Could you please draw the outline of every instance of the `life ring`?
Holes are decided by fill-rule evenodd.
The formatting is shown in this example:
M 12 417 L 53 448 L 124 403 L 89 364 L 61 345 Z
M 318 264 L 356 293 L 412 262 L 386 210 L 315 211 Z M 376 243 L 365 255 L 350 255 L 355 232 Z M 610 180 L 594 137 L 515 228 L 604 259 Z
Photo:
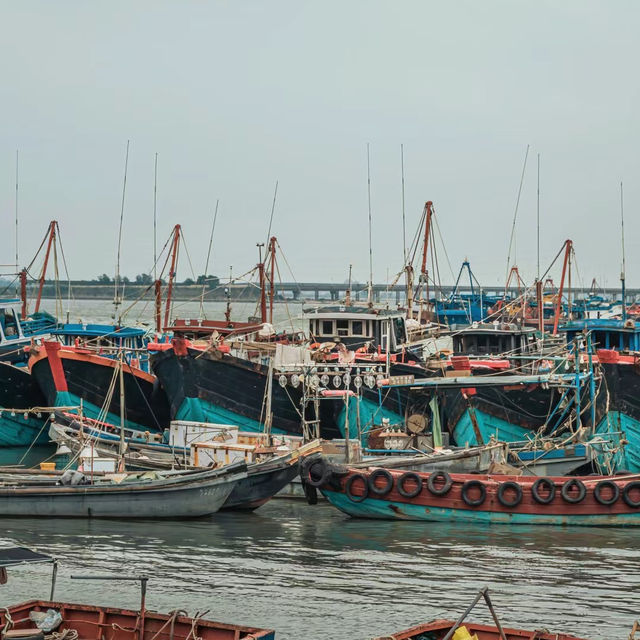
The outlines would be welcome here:
M 413 498 L 417 496 L 422 489 L 422 478 L 417 473 L 409 471 L 403 474 L 400 477 L 397 482 L 397 490 L 400 495 L 406 498 Z M 404 485 L 407 480 L 413 480 L 416 486 L 413 489 L 407 490 Z
M 624 501 L 628 506 L 632 508 L 636 508 L 640 507 L 640 498 L 636 502 L 631 498 L 630 493 L 635 489 L 640 490 L 640 481 L 634 481 L 627 484 L 624 488 L 622 492 L 622 496 Z
M 618 499 L 620 495 L 620 490 L 618 485 L 614 482 L 610 480 L 602 480 L 596 484 L 593 491 L 594 499 L 601 505 L 609 506 L 615 503 Z M 603 489 L 610 488 L 612 493 L 611 498 L 603 498 L 601 494 Z
M 523 495 L 523 491 L 521 485 L 513 481 L 508 481 L 500 484 L 498 488 L 496 496 L 500 504 L 505 507 L 510 508 L 516 507 L 522 501 Z M 515 497 L 511 500 L 507 500 L 504 495 L 504 493 L 509 490 L 515 491 Z
M 444 471 L 437 471 L 430 474 L 427 480 L 427 488 L 433 495 L 440 496 L 446 495 L 452 487 L 452 479 L 448 472 Z M 435 484 L 442 480 L 444 484 L 438 488 Z
M 486 500 L 486 487 L 480 480 L 469 480 L 462 485 L 461 492 L 461 496 L 466 505 L 473 507 L 481 505 Z M 479 488 L 480 492 L 479 498 L 471 499 L 468 495 L 469 489 Z
M 555 499 L 556 491 L 556 487 L 554 482 L 548 478 L 544 477 L 539 477 L 533 484 L 531 488 L 531 493 L 534 500 L 540 504 L 550 504 Z M 547 496 L 541 496 L 540 491 L 541 486 L 547 490 L 548 494 Z
M 387 469 L 377 469 L 370 473 L 367 482 L 369 491 L 374 494 L 380 496 L 384 496 L 388 494 L 393 487 L 393 477 Z M 378 478 L 385 478 L 385 484 L 382 486 L 375 485 Z
M 571 504 L 576 504 L 582 501 L 586 495 L 586 488 L 583 482 L 575 478 L 566 481 L 562 486 L 561 491 L 562 498 L 567 502 Z M 570 492 L 574 487 L 578 489 L 578 495 L 574 496 L 570 495 Z
M 346 480 L 345 487 L 345 493 L 350 500 L 357 503 L 364 501 L 368 497 L 369 493 L 369 488 L 367 478 L 364 474 L 360 473 L 355 473 Z M 363 494 L 360 496 L 353 494 L 352 489 L 353 484 L 356 480 L 360 480 L 363 484 L 364 488 Z
M 331 469 L 325 460 L 321 458 L 321 459 L 312 461 L 308 466 L 306 472 L 306 480 L 310 486 L 318 488 L 327 483 L 331 476 Z

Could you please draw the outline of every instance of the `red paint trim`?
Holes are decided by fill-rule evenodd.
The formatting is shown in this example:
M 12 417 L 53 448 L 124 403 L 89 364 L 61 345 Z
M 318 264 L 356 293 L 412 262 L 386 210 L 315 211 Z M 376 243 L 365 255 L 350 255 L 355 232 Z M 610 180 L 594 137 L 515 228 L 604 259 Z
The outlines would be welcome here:
M 59 392 L 68 392 L 68 387 L 60 356 L 61 345 L 57 342 L 49 342 L 45 341 L 44 345 L 56 391 Z

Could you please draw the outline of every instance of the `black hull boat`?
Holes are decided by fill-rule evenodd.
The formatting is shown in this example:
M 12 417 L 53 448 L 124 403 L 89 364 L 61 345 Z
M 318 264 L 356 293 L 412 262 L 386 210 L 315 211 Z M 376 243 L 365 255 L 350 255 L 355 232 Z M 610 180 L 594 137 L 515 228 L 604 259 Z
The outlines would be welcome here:
M 18 367 L 0 361 L 0 446 L 7 447 L 16 446 L 29 446 L 33 444 L 47 444 L 48 436 L 45 427 L 45 417 L 41 411 L 30 411 L 34 409 L 48 407 L 47 401 L 36 382 L 29 373 L 27 367 Z
M 82 406 L 83 415 L 115 424 L 120 424 L 120 397 L 117 376 L 118 361 L 78 348 L 62 346 L 56 342 L 45 342 L 43 347 L 33 350 L 28 364 L 32 375 L 37 382 L 49 406 Z M 166 396 L 153 375 L 125 362 L 123 369 L 126 427 L 157 432 L 169 427 L 169 406 Z M 102 408 L 108 403 L 106 415 Z

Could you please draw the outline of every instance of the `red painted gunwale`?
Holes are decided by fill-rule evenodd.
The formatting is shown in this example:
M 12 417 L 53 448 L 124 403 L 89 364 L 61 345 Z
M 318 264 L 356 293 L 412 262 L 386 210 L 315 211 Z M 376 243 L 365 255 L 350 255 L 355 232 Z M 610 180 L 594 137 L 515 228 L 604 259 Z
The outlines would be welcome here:
M 368 498 L 429 507 L 508 513 L 517 513 L 543 515 L 568 515 L 619 514 L 640 513 L 640 508 L 629 507 L 622 499 L 622 491 L 628 483 L 640 480 L 640 475 L 619 477 L 603 476 L 591 476 L 575 477 L 584 483 L 587 489 L 586 497 L 578 504 L 567 503 L 560 494 L 561 486 L 574 477 L 549 477 L 556 487 L 555 499 L 550 504 L 538 504 L 531 495 L 531 486 L 538 478 L 534 476 L 467 474 L 450 474 L 453 483 L 449 492 L 443 496 L 433 495 L 426 486 L 430 473 L 417 472 L 423 483 L 423 488 L 415 498 L 404 498 L 397 490 L 397 479 L 407 471 L 388 469 L 394 479 L 392 491 L 382 497 L 370 492 Z M 519 505 L 511 508 L 503 506 L 498 500 L 496 494 L 500 483 L 511 481 L 520 484 L 523 490 L 523 497 Z M 593 495 L 593 489 L 598 482 L 603 480 L 612 481 L 620 488 L 620 496 L 616 502 L 610 506 L 602 505 L 596 501 Z M 462 485 L 468 481 L 480 481 L 486 488 L 486 498 L 483 504 L 475 507 L 467 505 L 461 497 Z M 366 469 L 349 469 L 348 474 L 339 479 L 341 490 L 344 494 L 346 482 L 352 475 L 361 473 L 367 476 L 375 469 L 373 467 Z M 358 498 L 364 494 L 364 484 L 359 480 L 355 480 L 351 487 L 351 493 Z M 640 487 L 633 490 L 632 496 L 634 500 L 640 500 Z M 376 478 L 376 486 L 385 486 L 384 478 Z M 416 485 L 407 480 L 405 489 L 412 489 Z M 471 489 L 469 494 L 472 499 L 477 496 L 476 489 Z M 507 492 L 505 497 L 511 500 L 513 493 Z M 332 490 L 331 486 L 326 486 L 326 490 Z

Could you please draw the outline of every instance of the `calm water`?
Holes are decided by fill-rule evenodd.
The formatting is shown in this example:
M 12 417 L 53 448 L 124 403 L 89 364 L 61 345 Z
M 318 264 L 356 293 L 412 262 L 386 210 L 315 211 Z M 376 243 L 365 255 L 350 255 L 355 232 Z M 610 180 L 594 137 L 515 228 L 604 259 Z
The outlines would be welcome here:
M 359 521 L 348 519 L 326 504 L 313 507 L 293 501 L 275 500 L 252 514 L 221 514 L 206 520 L 170 523 L 135 521 L 3 520 L 4 539 L 53 554 L 62 561 L 57 596 L 64 599 L 127 606 L 138 604 L 138 590 L 133 584 L 70 581 L 70 574 L 95 573 L 150 574 L 149 606 L 164 611 L 182 607 L 192 613 L 209 609 L 209 618 L 276 628 L 280 639 L 367 639 L 440 616 L 454 617 L 462 611 L 480 587 L 487 584 L 494 590 L 493 601 L 504 623 L 569 632 L 595 640 L 627 638 L 633 619 L 640 614 L 640 549 L 637 532 L 623 530 L 508 527 L 454 527 L 402 522 Z M 1 587 L 10 602 L 48 593 L 49 567 L 13 570 L 9 585 Z M 479 607 L 474 618 L 487 620 L 486 612 Z
M 140 522 L 3 519 L 3 542 L 30 546 L 58 557 L 62 563 L 56 596 L 63 599 L 123 606 L 137 606 L 139 595 L 133 583 L 73 582 L 71 573 L 150 574 L 149 606 L 160 610 L 185 609 L 192 613 L 209 609 L 208 618 L 275 628 L 279 638 L 364 640 L 437 617 L 457 617 L 483 585 L 491 586 L 497 611 L 505 623 L 532 629 L 544 627 L 598 640 L 627 638 L 634 618 L 640 617 L 640 538 L 638 532 L 627 530 L 429 525 L 422 523 L 351 520 L 325 504 L 313 507 L 297 502 L 275 500 L 252 514 L 220 514 L 208 520 L 179 522 Z M 9 584 L 0 588 L 6 603 L 48 594 L 49 568 L 44 566 L 12 571 Z M 109 321 L 110 303 L 100 301 L 76 302 L 72 320 Z M 16 451 L 0 451 L 0 465 L 17 460 Z M 47 449 L 29 452 L 29 464 L 51 454 Z M 236 305 L 236 319 L 251 314 L 253 305 Z M 212 302 L 206 309 L 213 318 L 224 306 Z M 289 318 L 284 305 L 277 305 L 278 321 Z M 180 311 L 197 315 L 198 303 L 191 303 Z M 151 320 L 151 309 L 129 319 Z M 487 621 L 486 613 L 480 606 L 473 617 Z M 299 305 L 288 313 L 299 314 Z

